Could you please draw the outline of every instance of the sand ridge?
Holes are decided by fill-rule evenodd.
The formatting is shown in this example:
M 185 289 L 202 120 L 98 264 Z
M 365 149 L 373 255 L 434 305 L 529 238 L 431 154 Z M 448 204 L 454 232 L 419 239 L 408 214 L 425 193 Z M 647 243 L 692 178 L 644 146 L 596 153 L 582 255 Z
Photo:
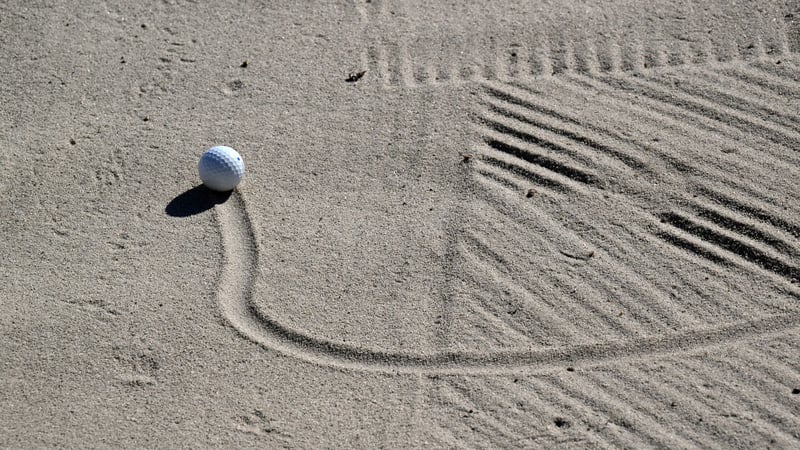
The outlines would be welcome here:
M 764 319 L 652 338 L 641 338 L 623 342 L 600 343 L 526 352 L 450 352 L 437 354 L 384 352 L 344 345 L 318 339 L 281 325 L 278 321 L 262 315 L 252 303 L 253 278 L 257 272 L 258 262 L 257 244 L 244 202 L 238 193 L 217 209 L 217 216 L 222 234 L 225 251 L 225 264 L 218 287 L 218 295 L 221 309 L 228 320 L 243 336 L 270 349 L 318 364 L 335 366 L 357 371 L 376 371 L 392 373 L 408 372 L 426 374 L 479 374 L 520 373 L 559 368 L 566 365 L 577 366 L 597 365 L 618 358 L 656 357 L 731 343 L 741 339 L 752 339 L 771 334 L 779 334 L 797 326 L 797 317 L 792 314 L 770 316 Z

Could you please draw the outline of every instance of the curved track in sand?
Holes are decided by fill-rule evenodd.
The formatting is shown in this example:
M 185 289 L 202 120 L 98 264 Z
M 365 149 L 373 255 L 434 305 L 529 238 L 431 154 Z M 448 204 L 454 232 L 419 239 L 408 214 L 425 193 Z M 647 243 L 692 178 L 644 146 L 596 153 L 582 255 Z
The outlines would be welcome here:
M 260 314 L 252 302 L 260 255 L 258 243 L 244 200 L 238 191 L 227 202 L 215 207 L 224 249 L 224 262 L 218 286 L 218 300 L 224 316 L 243 337 L 264 347 L 311 363 L 351 370 L 396 373 L 457 374 L 491 374 L 541 371 L 572 366 L 588 366 L 630 358 L 652 357 L 690 351 L 697 351 L 738 341 L 779 333 L 800 325 L 800 317 L 794 314 L 779 315 L 707 329 L 593 344 L 534 349 L 509 352 L 434 352 L 427 354 L 419 354 L 372 350 L 323 340 L 283 325 L 277 319 Z

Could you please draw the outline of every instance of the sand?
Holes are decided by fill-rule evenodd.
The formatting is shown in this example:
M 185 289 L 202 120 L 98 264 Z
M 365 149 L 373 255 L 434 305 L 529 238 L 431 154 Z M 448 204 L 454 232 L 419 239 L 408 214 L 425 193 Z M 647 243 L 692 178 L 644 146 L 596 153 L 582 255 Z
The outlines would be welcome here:
M 800 82 L 800 2 L 790 1 L 519 1 L 449 3 L 404 1 L 249 2 L 164 0 L 159 2 L 4 2 L 0 9 L 0 203 L 0 270 L 0 447 L 515 448 L 796 448 L 800 441 Z M 224 196 L 200 187 L 195 164 L 205 147 L 227 144 L 242 152 L 249 172 L 237 191 Z

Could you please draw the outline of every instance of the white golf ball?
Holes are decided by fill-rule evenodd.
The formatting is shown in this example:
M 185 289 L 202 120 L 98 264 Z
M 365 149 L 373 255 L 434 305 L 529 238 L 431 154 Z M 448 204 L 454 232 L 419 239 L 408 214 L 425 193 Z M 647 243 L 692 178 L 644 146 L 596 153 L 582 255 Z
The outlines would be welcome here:
M 202 181 L 208 188 L 218 191 L 229 191 L 235 188 L 243 178 L 245 169 L 243 160 L 240 154 L 232 148 L 225 146 L 214 146 L 203 153 L 198 164 L 198 169 L 199 175 Z

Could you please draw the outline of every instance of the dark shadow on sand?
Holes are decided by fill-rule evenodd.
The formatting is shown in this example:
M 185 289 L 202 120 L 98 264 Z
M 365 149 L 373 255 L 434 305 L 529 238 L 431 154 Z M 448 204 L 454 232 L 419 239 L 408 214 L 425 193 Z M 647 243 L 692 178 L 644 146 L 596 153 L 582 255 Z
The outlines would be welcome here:
M 165 211 L 169 216 L 176 217 L 186 217 L 198 214 L 211 209 L 214 205 L 224 203 L 230 196 L 233 191 L 223 192 L 217 192 L 210 189 L 203 185 L 198 185 L 184 192 L 176 197 L 166 206 Z

